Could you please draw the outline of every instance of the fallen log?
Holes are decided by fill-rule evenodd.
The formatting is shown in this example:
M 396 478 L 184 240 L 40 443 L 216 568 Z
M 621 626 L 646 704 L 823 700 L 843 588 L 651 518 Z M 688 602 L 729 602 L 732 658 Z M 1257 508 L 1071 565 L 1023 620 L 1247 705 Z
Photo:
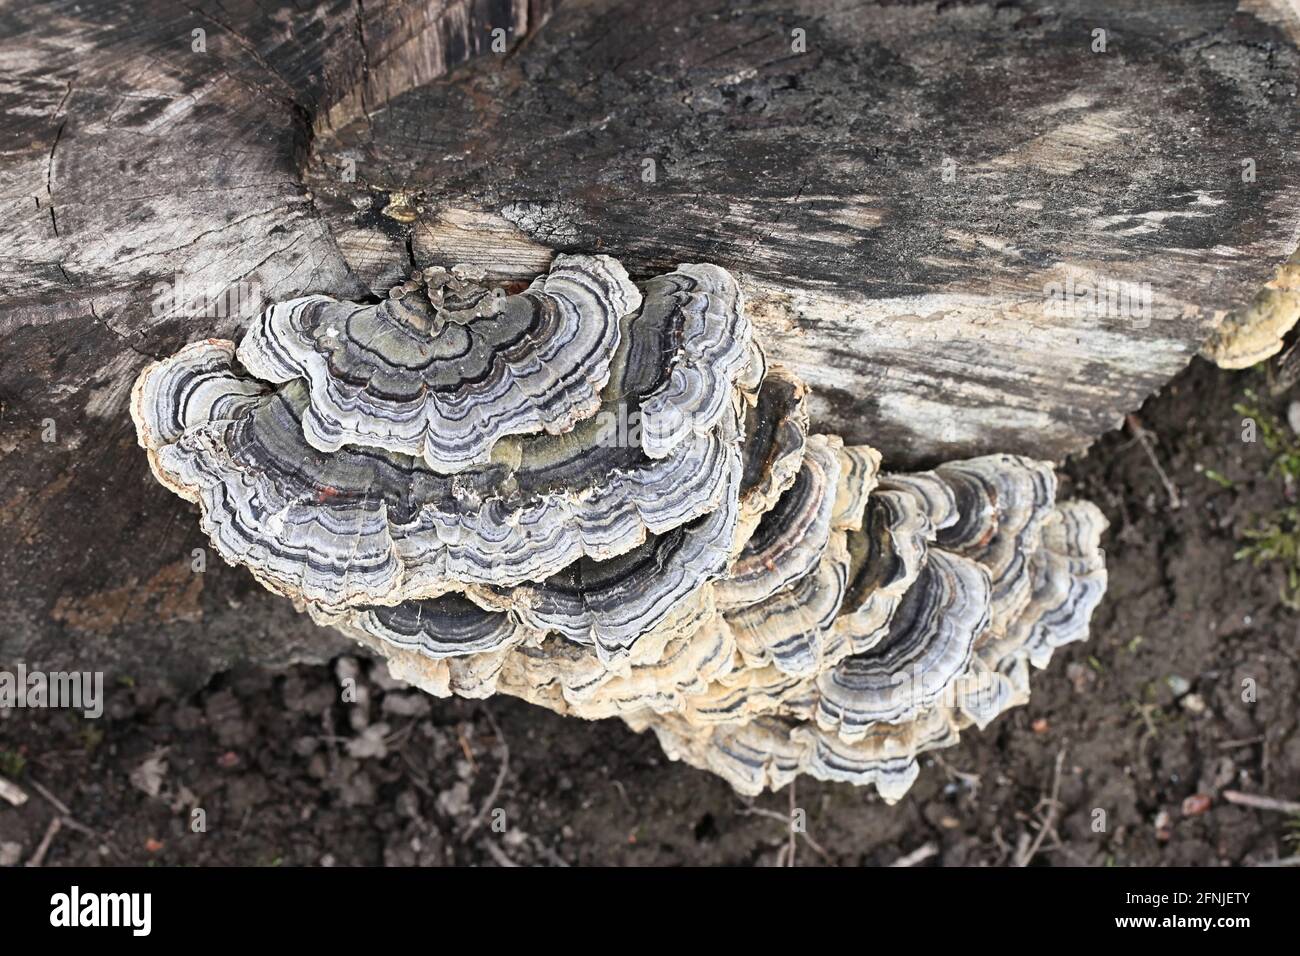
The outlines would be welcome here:
M 337 1 L 305 10 L 245 3 L 156 3 L 39 3 L 7 11 L 0 29 L 5 119 L 0 167 L 9 225 L 0 241 L 0 533 L 10 545 L 0 568 L 0 658 L 191 682 L 234 660 L 282 660 L 327 652 L 313 626 L 211 554 L 194 524 L 148 476 L 125 409 L 130 384 L 145 364 L 202 337 L 235 338 L 262 305 L 314 291 L 355 298 L 381 293 L 414 265 L 480 264 L 498 278 L 523 280 L 543 270 L 555 252 L 611 252 L 640 280 L 686 261 L 716 262 L 738 274 L 764 341 L 811 386 L 814 423 L 880 449 L 894 468 L 1002 450 L 1060 459 L 1115 425 L 1213 338 L 1229 353 L 1235 319 L 1256 332 L 1250 302 L 1294 249 L 1300 225 L 1300 158 L 1294 153 L 1300 16 L 1286 0 L 1164 4 L 1152 9 L 1093 2 L 841 6 L 824 2 L 725 3 L 427 2 L 388 8 Z M 1276 312 L 1254 354 L 1266 354 L 1286 327 L 1289 305 Z

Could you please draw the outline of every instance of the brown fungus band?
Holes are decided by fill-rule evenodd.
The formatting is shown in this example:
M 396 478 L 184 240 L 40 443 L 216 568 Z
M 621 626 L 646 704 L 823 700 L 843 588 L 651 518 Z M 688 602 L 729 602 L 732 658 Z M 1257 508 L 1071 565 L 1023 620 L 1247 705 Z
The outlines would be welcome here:
M 1106 585 L 1100 511 L 1085 501 L 1058 502 L 1050 464 L 995 454 L 912 474 L 882 473 L 879 452 L 810 431 L 807 387 L 788 370 L 768 362 L 751 328 L 738 281 L 717 265 L 686 265 L 637 285 L 611 257 L 568 255 L 515 295 L 462 268 L 421 270 L 376 306 L 310 296 L 269 307 L 239 342 L 198 341 L 140 374 L 131 410 L 154 475 L 199 508 L 201 525 L 220 554 L 311 614 L 386 658 L 394 675 L 438 695 L 512 695 L 586 719 L 619 715 L 638 730 L 654 730 L 667 754 L 719 774 L 744 794 L 779 787 L 800 774 L 873 786 L 890 802 L 902 796 L 919 772 L 918 757 L 1027 700 L 1029 666 L 1045 667 L 1056 647 L 1082 639 Z

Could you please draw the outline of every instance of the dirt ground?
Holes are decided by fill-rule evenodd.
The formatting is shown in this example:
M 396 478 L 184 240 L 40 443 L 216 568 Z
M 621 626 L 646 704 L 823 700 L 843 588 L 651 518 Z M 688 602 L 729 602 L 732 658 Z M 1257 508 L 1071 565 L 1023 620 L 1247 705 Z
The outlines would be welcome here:
M 1292 503 L 1263 443 L 1242 442 L 1242 415 L 1232 407 L 1252 387 L 1284 419 L 1287 396 L 1268 397 L 1265 372 L 1225 373 L 1198 361 L 1130 421 L 1063 469 L 1063 495 L 1091 496 L 1107 513 L 1110 587 L 1087 644 L 1068 648 L 1034 678 L 1033 700 L 952 749 L 924 758 L 922 776 L 907 797 L 893 808 L 863 789 L 802 779 L 795 789 L 743 801 L 717 778 L 665 759 L 654 740 L 612 720 L 590 723 L 563 718 L 514 700 L 440 701 L 392 684 L 379 667 L 348 658 L 323 666 L 229 672 L 187 700 L 157 699 L 145 686 L 113 688 L 106 717 L 92 722 L 63 711 L 0 710 L 0 772 L 31 797 L 21 808 L 0 802 L 0 863 L 201 865 L 616 864 L 677 865 L 787 863 L 789 807 L 806 811 L 807 836 L 795 840 L 795 864 L 877 865 L 905 859 L 927 865 L 1189 865 L 1253 864 L 1296 853 L 1300 819 L 1228 803 L 1222 791 L 1233 789 L 1293 800 L 1300 796 L 1298 616 L 1280 600 L 1284 569 L 1233 558 L 1247 529 Z M 362 693 L 358 704 L 340 703 L 340 680 L 355 673 Z M 74 821 L 51 830 L 56 813 Z

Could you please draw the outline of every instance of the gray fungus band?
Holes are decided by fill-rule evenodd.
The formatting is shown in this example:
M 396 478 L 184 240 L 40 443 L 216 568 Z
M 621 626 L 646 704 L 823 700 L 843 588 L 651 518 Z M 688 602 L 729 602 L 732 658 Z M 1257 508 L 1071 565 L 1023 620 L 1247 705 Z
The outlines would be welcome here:
M 156 478 L 199 508 L 201 525 L 220 554 L 326 626 L 334 627 L 386 658 L 392 674 L 438 696 L 508 694 L 585 719 L 619 716 L 637 730 L 653 729 L 668 756 L 717 773 L 746 795 L 782 786 L 800 774 L 873 786 L 892 803 L 918 776 L 918 756 L 1028 700 L 1029 667 L 1046 667 L 1056 647 L 1082 639 L 1106 585 L 1101 513 L 1087 501 L 1058 502 L 1051 465 L 1011 455 L 982 456 L 914 474 L 884 474 L 876 450 L 810 431 L 807 387 L 787 369 L 766 362 L 733 275 L 715 265 L 688 264 L 639 285 L 609 256 L 559 255 L 545 275 L 514 295 L 464 268 L 418 271 L 379 304 L 355 304 L 316 295 L 270 306 L 239 342 L 201 340 L 143 371 L 132 392 L 132 417 Z

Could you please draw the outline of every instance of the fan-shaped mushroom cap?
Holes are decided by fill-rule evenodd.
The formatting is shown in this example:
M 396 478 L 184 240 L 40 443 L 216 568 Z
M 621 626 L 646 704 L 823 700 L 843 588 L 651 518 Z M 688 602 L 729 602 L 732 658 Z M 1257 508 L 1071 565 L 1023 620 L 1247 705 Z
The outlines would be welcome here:
M 914 497 L 920 510 L 926 517 L 929 527 L 936 533 L 957 523 L 961 517 L 960 504 L 951 485 L 933 471 L 905 474 L 886 474 L 879 479 L 878 486 L 882 491 L 903 491 Z
M 635 730 L 653 729 L 667 756 L 720 775 L 742 794 L 757 795 L 765 789 L 780 789 L 800 774 L 862 786 L 874 785 L 887 804 L 901 799 L 919 774 L 918 755 L 956 743 L 957 732 L 941 711 L 931 711 L 920 720 L 900 726 L 877 724 L 861 739 L 850 742 L 799 721 L 775 716 L 761 716 L 744 723 L 695 726 L 678 717 L 665 718 L 643 712 L 626 719 Z
M 799 379 L 780 366 L 774 366 L 763 380 L 753 403 L 746 410 L 744 425 L 743 470 L 737 538 L 748 542 L 763 515 L 772 508 L 794 481 L 802 465 L 808 437 L 807 389 Z
M 275 305 L 265 311 L 239 345 L 239 360 L 253 376 L 272 383 L 306 380 L 311 399 L 302 421 L 310 445 L 326 452 L 353 444 L 420 457 L 435 471 L 451 473 L 488 460 L 493 445 L 503 436 L 533 432 L 562 433 L 596 410 L 618 339 L 620 318 L 638 308 L 642 297 L 619 262 L 606 256 L 557 256 L 549 271 L 519 295 L 492 294 L 478 285 L 449 278 L 455 285 L 390 298 L 375 306 L 340 302 L 318 294 Z
M 1030 582 L 1029 558 L 1038 548 L 1041 525 L 1053 506 L 1056 492 L 1056 479 L 1049 464 L 1018 456 L 995 455 L 944 464 L 935 471 L 950 487 L 957 499 L 960 518 L 954 525 L 937 530 L 936 546 L 976 559 L 988 569 L 994 583 L 993 600 L 994 625 L 1000 628 L 1020 610 L 1029 598 Z
M 959 730 L 973 723 L 983 727 L 998 714 L 1028 699 L 1028 664 L 1031 653 L 1051 654 L 1049 644 L 1080 637 L 1105 583 L 1099 539 L 1105 521 L 1092 505 L 1070 501 L 1044 512 L 1042 487 L 1049 472 L 1043 464 L 1002 455 L 946 465 L 923 475 L 890 476 L 868 502 L 863 531 L 847 537 L 857 543 L 860 585 L 873 532 L 880 542 L 872 561 L 896 573 L 875 575 L 879 583 L 909 580 L 899 567 L 917 568 L 904 603 L 884 614 L 886 638 L 865 653 L 853 654 L 836 629 L 823 647 L 821 670 L 811 678 L 787 674 L 774 664 L 738 657 L 732 669 L 713 680 L 706 691 L 688 696 L 677 715 L 635 714 L 626 718 L 636 729 L 654 728 L 668 754 L 720 774 L 745 793 L 783 785 L 798 773 L 876 787 L 888 803 L 899 799 L 917 776 L 919 754 L 955 743 Z M 999 627 L 989 626 L 999 580 L 972 555 L 1001 555 L 1006 537 L 1028 548 L 1034 594 Z M 971 474 L 982 476 L 980 486 L 1002 489 L 996 496 L 971 492 Z M 913 560 L 903 561 L 895 553 L 894 533 Z M 936 536 L 967 552 L 965 558 L 942 548 Z M 944 592 L 952 603 L 940 614 L 935 596 Z M 975 509 L 980 521 L 971 521 L 966 509 Z M 1000 563 L 1004 577 L 1015 562 Z M 937 534 L 932 519 L 946 526 Z
M 756 716 L 799 711 L 800 715 L 811 710 L 805 704 L 811 697 L 812 682 L 805 676 L 783 672 L 774 665 L 748 666 L 742 658 L 733 661 L 730 669 L 714 678 L 706 688 L 684 699 L 681 715 L 690 725 L 735 724 L 747 722 Z
M 717 585 L 718 605 L 725 610 L 756 604 L 810 572 L 821 558 L 829 541 L 841 464 L 839 454 L 842 443 L 838 437 L 821 435 L 808 438 L 802 465 L 794 481 L 762 519 L 741 550 L 726 579 Z
M 846 538 L 850 562 L 845 595 L 834 628 L 835 639 L 847 646 L 846 654 L 868 651 L 885 636 L 887 626 L 904 594 L 912 587 L 922 567 L 934 529 L 927 511 L 920 499 L 906 491 L 881 489 L 871 496 L 865 509 L 862 530 L 848 533 Z
M 395 679 L 409 683 L 432 695 L 440 697 L 456 696 L 479 699 L 489 697 L 498 692 L 498 684 L 501 671 L 512 652 L 511 645 L 503 645 L 495 650 L 461 656 L 431 657 L 417 650 L 398 646 L 365 630 L 345 624 L 335 624 L 339 631 L 385 660 L 390 674 Z
M 870 494 L 877 486 L 881 455 L 876 449 L 864 445 L 844 446 L 840 449 L 841 475 L 838 483 L 832 525 L 837 530 L 860 530 L 863 524 L 865 508 Z
M 668 378 L 641 400 L 642 448 L 651 458 L 663 457 L 688 435 L 710 431 L 727 410 L 735 384 L 750 364 L 751 325 L 743 310 L 743 298 L 736 280 L 728 271 L 709 264 L 681 264 L 674 272 L 646 281 L 642 314 L 667 332 L 663 346 L 674 358 Z
M 976 639 L 988 625 L 991 589 L 988 571 L 977 563 L 940 550 L 931 550 L 923 569 L 893 615 L 886 638 L 869 651 L 847 657 L 818 678 L 817 725 L 849 741 L 860 739 L 869 725 L 877 722 L 898 723 L 909 720 L 932 705 L 969 666 Z
M 511 613 L 486 610 L 460 594 L 447 594 L 437 598 L 404 602 L 395 606 L 357 607 L 334 613 L 308 604 L 307 609 L 316 623 L 361 630 L 398 648 L 418 653 L 432 659 L 466 656 L 496 651 L 530 640 L 536 644 L 544 635 L 525 626 Z
M 780 718 L 761 716 L 744 723 L 695 726 L 676 716 L 657 716 L 644 711 L 624 718 L 634 730 L 652 729 L 667 756 L 721 776 L 739 793 L 753 797 L 766 789 L 778 789 L 795 778 L 806 766 L 806 746 L 791 739 L 792 724 Z
M 225 560 L 246 565 L 263 584 L 277 593 L 329 606 L 396 603 L 401 597 L 402 566 L 391 535 L 382 481 L 356 480 L 355 462 L 332 462 L 326 479 L 317 463 L 288 452 L 302 439 L 296 428 L 296 386 L 290 386 L 244 407 L 235 419 L 218 419 L 190 426 L 174 443 L 161 446 L 152 453 L 156 469 L 169 487 L 201 506 L 201 525 Z M 396 495 L 407 477 L 397 463 L 385 462 L 389 489 Z M 367 462 L 363 467 L 367 475 L 374 473 Z
M 329 607 L 357 603 L 392 604 L 474 585 L 512 585 L 546 578 L 583 557 L 602 560 L 628 552 L 646 540 L 647 533 L 662 534 L 720 507 L 740 455 L 737 397 L 726 382 L 730 400 L 712 431 L 690 434 L 663 458 L 652 459 L 617 430 L 626 426 L 626 409 L 670 382 L 675 360 L 665 346 L 674 334 L 673 318 L 629 317 L 602 412 L 561 436 L 527 436 L 499 442 L 493 461 L 448 478 L 407 456 L 353 445 L 324 454 L 307 443 L 303 422 L 311 413 L 312 395 L 303 381 L 290 381 L 274 391 L 237 373 L 231 343 L 209 343 L 187 349 L 144 373 L 135 392 L 140 441 L 147 444 L 160 479 L 179 493 L 204 505 L 204 526 L 227 561 L 246 564 L 275 591 Z M 298 563 L 313 565 L 300 575 Z
M 653 537 L 631 552 L 605 561 L 582 560 L 541 582 L 475 591 L 480 602 L 492 607 L 513 608 L 530 627 L 557 632 L 580 644 L 594 645 L 599 656 L 607 661 L 623 654 L 640 636 L 658 625 L 679 605 L 725 573 L 732 552 L 738 508 L 737 490 L 741 471 L 738 457 L 730 472 L 727 491 L 717 509 L 691 523 Z
M 736 648 L 729 629 L 709 601 L 685 605 L 682 616 L 692 618 L 691 622 L 677 621 L 643 636 L 614 670 L 604 666 L 592 650 L 557 636 L 538 648 L 523 647 L 509 657 L 500 685 L 505 691 L 565 713 L 593 720 L 647 710 L 657 713 L 679 712 L 688 698 L 707 689 L 710 682 L 728 670 Z
M 1060 504 L 1042 529 L 1042 546 L 1031 557 L 1033 585 L 1031 602 L 1009 629 L 1011 639 L 1021 639 L 1030 662 L 1038 668 L 1046 667 L 1055 649 L 1065 644 L 1085 639 L 1090 618 L 1105 591 L 1107 578 L 1100 538 L 1108 523 L 1096 506 L 1087 501 L 1068 501 Z
M 179 439 L 186 429 L 209 421 L 233 419 L 258 403 L 270 390 L 269 386 L 241 375 L 235 368 L 235 345 L 230 341 L 211 339 L 188 344 L 166 361 L 153 363 L 142 372 L 132 389 L 131 413 L 137 428 L 138 443 L 150 453 Z
M 755 604 L 728 611 L 725 616 L 747 665 L 758 668 L 770 662 L 783 673 L 806 676 L 817 673 L 824 661 L 824 640 L 839 613 L 846 588 L 849 569 L 849 557 L 843 532 L 833 532 L 820 560 L 809 572 Z
M 916 757 L 925 752 L 954 745 L 959 735 L 943 709 L 925 711 L 915 720 L 901 725 L 875 724 L 860 738 L 850 741 L 834 734 L 802 725 L 792 732 L 793 739 L 805 749 L 804 765 L 807 773 L 820 779 L 848 782 L 858 786 L 874 785 L 886 803 L 894 803 L 904 795 L 920 773 Z
M 144 371 L 132 392 L 132 414 L 158 480 L 200 506 L 202 526 L 226 560 L 247 566 L 262 584 L 386 658 L 392 674 L 437 695 L 511 694 L 575 717 L 620 716 L 635 728 L 654 728 L 668 754 L 719 773 L 744 793 L 782 785 L 799 773 L 875 786 L 887 801 L 897 800 L 918 774 L 917 756 L 1027 700 L 1030 664 L 1044 667 L 1057 645 L 1082 638 L 1105 586 L 1101 513 L 1085 502 L 1054 504 L 1055 480 L 1048 464 L 1012 456 L 985 456 L 913 474 L 879 476 L 880 454 L 809 430 L 806 387 L 786 369 L 770 366 L 750 331 L 735 279 L 715 266 L 687 265 L 645 284 L 644 302 L 613 259 L 560 256 L 549 274 L 515 297 L 488 288 L 463 270 L 423 272 L 377 307 L 309 297 L 269 309 L 239 348 L 220 340 L 196 343 Z

